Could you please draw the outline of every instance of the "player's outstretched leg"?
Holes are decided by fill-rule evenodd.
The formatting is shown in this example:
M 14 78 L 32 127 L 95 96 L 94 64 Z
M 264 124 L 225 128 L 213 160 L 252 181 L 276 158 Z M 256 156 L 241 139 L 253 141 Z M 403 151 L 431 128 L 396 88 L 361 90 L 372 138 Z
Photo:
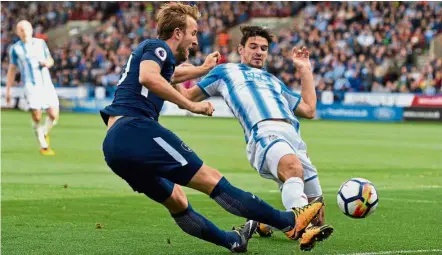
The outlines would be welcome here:
M 287 209 L 294 208 L 292 207 L 300 208 L 308 204 L 307 196 L 304 192 L 304 181 L 303 168 L 300 160 L 293 154 L 288 154 L 282 157 L 276 156 L 275 159 L 277 160 L 273 160 L 273 158 L 269 157 L 266 163 L 269 165 L 270 170 L 274 176 L 278 178 L 283 183 L 281 186 L 281 196 L 284 207 Z M 283 142 L 277 145 L 289 147 L 291 149 L 287 143 Z M 280 149 L 274 145 L 269 151 Z
M 280 211 L 275 209 L 252 193 L 246 192 L 233 186 L 216 170 L 205 165 L 203 165 L 193 177 L 187 186 L 198 190 L 207 194 L 226 210 L 235 215 L 256 221 L 265 223 L 283 231 L 290 239 L 296 239 L 299 235 L 317 215 L 322 205 L 322 201 L 315 201 L 301 208 L 294 208 L 290 211 Z
M 304 180 L 304 167 L 306 167 L 312 171 L 316 172 L 316 169 L 311 169 L 311 162 L 301 162 L 301 161 L 287 142 L 278 142 L 268 150 L 267 156 L 262 169 L 269 172 L 281 182 L 281 191 L 282 201 L 286 209 L 290 210 L 290 208 L 301 208 L 308 204 L 307 197 L 305 193 Z M 320 241 L 328 238 L 334 230 L 331 226 L 324 226 L 323 228 L 310 226 L 305 230 L 307 233 L 303 235 L 304 229 L 295 238 L 300 238 L 302 234 L 302 240 L 300 240 L 302 250 L 307 250 L 312 249 L 316 241 Z M 271 229 L 264 224 L 260 224 L 256 231 L 262 236 L 267 236 L 271 235 Z M 310 194 L 323 194 L 319 187 L 313 187 L 311 185 L 305 188 L 308 188 Z M 315 219 L 312 223 L 316 221 L 323 224 L 323 219 L 320 220 Z M 323 207 L 319 213 L 323 213 Z M 321 202 L 323 201 L 321 196 L 320 198 Z M 322 219 L 324 215 L 320 215 Z M 316 177 L 316 182 L 318 182 Z
M 274 176 L 276 181 L 277 179 L 280 186 L 282 202 L 287 211 L 292 209 L 290 208 L 302 208 L 308 204 L 307 196 L 304 192 L 303 167 L 301 162 L 297 157 L 294 150 L 292 148 L 287 142 L 282 140 L 272 145 L 268 150 L 264 162 L 263 162 L 261 171 L 266 172 Z M 272 229 L 265 224 L 259 222 L 259 227 L 256 229 L 258 234 L 263 237 L 268 237 L 272 235 Z M 299 237 L 303 233 L 300 233 Z
M 187 184 L 194 174 L 202 166 L 202 161 L 172 133 L 160 126 L 157 122 L 147 118 L 143 119 L 139 118 L 125 117 L 118 120 L 109 130 L 103 143 L 103 151 L 106 162 L 111 169 L 131 186 L 134 191 L 144 194 L 153 200 L 165 206 L 179 227 L 185 232 L 193 236 L 226 248 L 234 252 L 246 252 L 248 242 L 254 229 L 252 224 L 246 224 L 243 228 L 232 231 L 224 231 L 193 209 L 181 187 L 175 183 Z
M 224 231 L 218 228 L 217 226 L 193 209 L 179 185 L 174 185 L 172 194 L 166 201 L 162 203 L 168 209 L 178 226 L 185 232 L 190 235 L 226 248 L 233 252 L 246 252 L 248 241 L 256 227 L 255 222 L 250 221 L 240 228 L 236 229 L 233 231 Z

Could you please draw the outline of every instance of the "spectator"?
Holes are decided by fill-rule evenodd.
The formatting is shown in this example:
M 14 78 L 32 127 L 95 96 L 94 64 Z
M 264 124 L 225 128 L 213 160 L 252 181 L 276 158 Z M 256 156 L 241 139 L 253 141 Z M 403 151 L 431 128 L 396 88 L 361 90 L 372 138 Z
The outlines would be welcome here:
M 431 41 L 442 32 L 442 2 L 324 2 L 299 4 L 295 2 L 197 2 L 202 15 L 200 20 L 199 49 L 192 53 L 189 62 L 195 65 L 201 65 L 208 53 L 218 49 L 221 53 L 220 63 L 240 61 L 236 46 L 231 44 L 232 39 L 227 31 L 231 27 L 246 21 L 251 17 L 284 17 L 295 15 L 304 21 L 303 25 L 295 24 L 296 31 L 285 29 L 279 30 L 269 48 L 269 56 L 266 69 L 281 79 L 289 86 L 298 90 L 301 85 L 292 63 L 290 51 L 294 45 L 307 46 L 310 51 L 315 83 L 317 90 L 359 91 L 432 93 L 441 93 L 442 59 L 435 59 L 418 67 L 418 57 L 427 52 Z M 47 30 L 64 24 L 69 20 L 81 19 L 86 20 L 100 20 L 101 24 L 93 34 L 70 39 L 62 47 L 51 49 L 56 64 L 51 70 L 56 86 L 75 86 L 79 84 L 94 84 L 100 86 L 114 86 L 118 81 L 120 73 L 131 51 L 143 40 L 156 37 L 156 24 L 154 17 L 162 2 L 55 2 L 50 4 L 43 2 L 8 2 L 1 11 L 2 19 L 1 31 L 2 76 L 4 76 L 9 62 L 8 47 L 17 39 L 14 33 L 14 27 L 18 20 L 28 18 L 35 27 L 35 36 L 47 40 Z

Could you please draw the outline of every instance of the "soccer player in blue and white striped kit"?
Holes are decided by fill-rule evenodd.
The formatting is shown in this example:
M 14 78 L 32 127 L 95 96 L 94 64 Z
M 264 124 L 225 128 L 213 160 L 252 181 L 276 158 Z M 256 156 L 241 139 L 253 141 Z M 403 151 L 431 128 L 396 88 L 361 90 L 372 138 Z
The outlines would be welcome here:
M 282 194 L 282 201 L 286 209 L 301 208 L 308 204 L 308 200 L 322 200 L 322 191 L 318 178 L 316 169 L 312 164 L 307 153 L 307 147 L 300 135 L 300 124 L 297 116 L 311 119 L 315 116 L 316 104 L 316 96 L 309 57 L 309 53 L 306 48 L 299 49 L 293 48 L 293 62 L 297 70 L 301 74 L 302 90 L 301 95 L 293 92 L 281 81 L 276 77 L 263 69 L 268 53 L 269 45 L 272 41 L 272 35 L 268 30 L 258 26 L 246 26 L 241 28 L 243 35 L 238 49 L 241 57 L 241 64 L 230 63 L 217 66 L 194 87 L 186 90 L 180 86 L 178 90 L 189 99 L 193 101 L 199 101 L 215 95 L 221 95 L 243 128 L 247 145 L 247 156 L 251 164 L 259 173 L 262 177 L 274 180 L 278 183 Z M 334 230 L 330 225 L 323 225 L 323 215 L 319 215 L 316 226 L 309 227 L 303 235 L 299 237 L 302 251 L 312 249 L 316 241 L 328 238 Z M 258 231 L 272 233 L 264 224 L 260 224 Z
M 24 85 L 25 95 L 32 114 L 33 127 L 38 140 L 40 144 L 40 154 L 47 156 L 52 156 L 56 154 L 49 146 L 49 132 L 55 124 L 59 116 L 59 101 L 49 73 L 49 68 L 54 65 L 54 61 L 44 40 L 32 37 L 33 29 L 31 24 L 27 20 L 22 20 L 17 25 L 16 32 L 20 40 L 11 46 L 10 51 L 10 63 L 7 74 L 6 95 L 7 104 L 10 104 L 11 98 L 11 88 L 13 84 L 17 67 L 18 65 L 21 75 L 21 79 Z M 45 124 L 41 125 L 42 110 L 46 110 L 48 115 Z

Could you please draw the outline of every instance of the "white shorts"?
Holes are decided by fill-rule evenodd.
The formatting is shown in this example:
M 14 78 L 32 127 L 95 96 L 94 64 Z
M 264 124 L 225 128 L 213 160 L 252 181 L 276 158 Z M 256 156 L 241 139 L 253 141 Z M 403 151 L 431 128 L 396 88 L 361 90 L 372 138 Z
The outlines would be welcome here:
M 25 96 L 28 103 L 29 108 L 35 110 L 39 110 L 43 109 L 44 110 L 50 107 L 59 107 L 59 102 L 58 97 L 55 89 L 52 84 L 44 86 L 27 84 L 25 86 Z
M 278 178 L 277 171 L 278 163 L 283 156 L 290 154 L 296 155 L 301 161 L 304 171 L 304 193 L 309 197 L 315 197 L 323 195 L 318 178 L 316 167 L 312 164 L 307 152 L 307 146 L 293 126 L 287 123 L 279 121 L 264 121 L 257 124 L 256 128 L 252 132 L 251 136 L 247 145 L 247 156 L 250 163 L 259 173 L 264 178 L 271 179 L 277 182 L 280 187 L 283 183 Z

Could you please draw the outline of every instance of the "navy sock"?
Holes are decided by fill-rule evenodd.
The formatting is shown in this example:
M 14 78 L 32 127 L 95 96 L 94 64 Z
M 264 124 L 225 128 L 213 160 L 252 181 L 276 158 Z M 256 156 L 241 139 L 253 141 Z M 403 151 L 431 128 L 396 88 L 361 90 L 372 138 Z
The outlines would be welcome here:
M 236 232 L 230 231 L 229 232 L 221 230 L 215 225 L 210 221 L 203 216 L 198 213 L 194 211 L 190 204 L 189 204 L 187 209 L 181 212 L 171 215 L 182 230 L 188 234 L 193 236 L 226 248 L 230 250 L 232 246 L 235 242 L 240 244 L 241 240 L 239 235 Z
M 275 209 L 261 199 L 251 193 L 244 191 L 233 186 L 223 177 L 215 187 L 210 196 L 213 199 L 227 211 L 235 215 L 270 225 L 285 232 L 291 230 L 295 224 L 294 216 L 293 212 L 280 211 Z

